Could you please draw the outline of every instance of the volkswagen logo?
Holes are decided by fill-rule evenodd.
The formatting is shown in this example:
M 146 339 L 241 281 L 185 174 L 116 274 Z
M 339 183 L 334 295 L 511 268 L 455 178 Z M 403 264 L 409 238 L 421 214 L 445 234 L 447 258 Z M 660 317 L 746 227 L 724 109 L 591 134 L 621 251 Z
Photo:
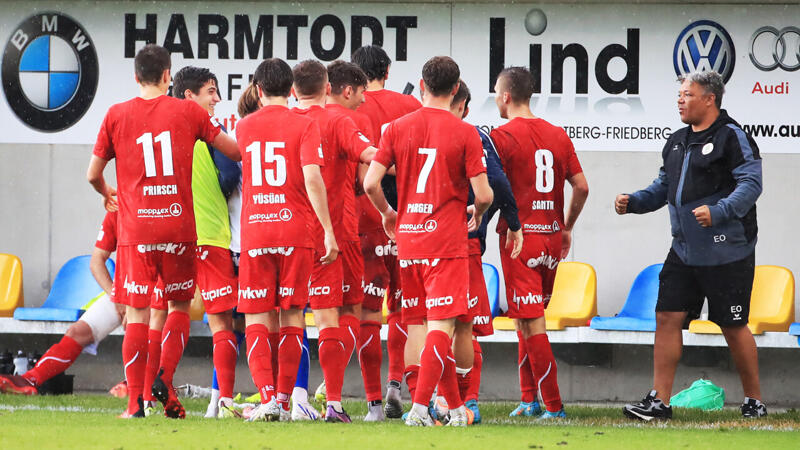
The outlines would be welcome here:
M 763 71 L 771 71 L 779 67 L 786 71 L 795 71 L 800 69 L 800 29 L 793 26 L 786 27 L 779 30 L 771 26 L 763 26 L 755 31 L 750 40 L 750 50 L 749 57 L 754 66 Z
M 84 115 L 92 103 L 98 83 L 98 59 L 93 43 L 85 29 L 71 17 L 55 12 L 45 12 L 27 18 L 13 30 L 5 48 L 2 60 L 2 85 L 8 104 L 18 118 L 33 129 L 50 132 L 60 131 L 73 125 Z
M 683 76 L 696 71 L 716 71 L 722 76 L 724 83 L 729 80 L 733 72 L 735 61 L 735 49 L 731 38 L 727 31 L 719 24 L 710 20 L 700 20 L 692 23 L 683 29 L 676 40 L 673 53 L 673 62 L 676 75 Z

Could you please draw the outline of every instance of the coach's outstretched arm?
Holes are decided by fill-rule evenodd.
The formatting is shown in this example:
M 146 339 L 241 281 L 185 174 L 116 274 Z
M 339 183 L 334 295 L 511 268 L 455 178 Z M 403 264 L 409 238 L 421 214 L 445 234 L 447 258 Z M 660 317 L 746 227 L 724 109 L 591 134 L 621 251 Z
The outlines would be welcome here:
M 385 232 L 390 239 L 395 239 L 395 228 L 397 217 L 397 213 L 391 208 L 384 195 L 381 185 L 381 181 L 386 174 L 387 168 L 382 164 L 376 161 L 372 161 L 370 165 L 364 180 L 364 189 L 370 200 L 382 216 L 382 220 Z
M 630 213 L 642 214 L 654 211 L 662 207 L 667 203 L 668 183 L 666 173 L 663 167 L 660 168 L 658 176 L 651 185 L 644 189 L 631 194 L 618 194 L 615 201 L 615 210 L 619 215 Z
M 116 211 L 118 208 L 116 197 L 116 190 L 105 182 L 103 172 L 108 162 L 108 161 L 95 155 L 92 155 L 87 173 L 87 180 L 94 188 L 94 189 L 104 197 L 104 205 L 107 211 Z
M 320 260 L 323 264 L 328 264 L 336 260 L 339 250 L 334 233 L 331 220 L 328 206 L 326 190 L 319 165 L 313 164 L 303 166 L 303 171 L 306 190 L 311 204 L 317 217 L 321 224 L 325 234 L 324 238 L 324 242 L 326 253 Z

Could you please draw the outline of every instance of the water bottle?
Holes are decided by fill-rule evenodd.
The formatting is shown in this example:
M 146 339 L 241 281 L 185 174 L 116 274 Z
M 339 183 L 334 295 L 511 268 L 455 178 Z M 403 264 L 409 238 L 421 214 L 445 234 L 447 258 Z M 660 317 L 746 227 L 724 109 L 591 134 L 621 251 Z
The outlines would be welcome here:
M 16 356 L 13 361 L 14 367 L 14 375 L 22 375 L 28 371 L 28 358 L 26 354 L 24 354 L 22 350 L 19 350 Z

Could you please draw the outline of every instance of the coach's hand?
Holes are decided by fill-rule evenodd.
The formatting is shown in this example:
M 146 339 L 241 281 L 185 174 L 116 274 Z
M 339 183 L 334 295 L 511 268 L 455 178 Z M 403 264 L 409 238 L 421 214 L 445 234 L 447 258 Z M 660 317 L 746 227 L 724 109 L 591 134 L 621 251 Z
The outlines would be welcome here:
M 395 233 L 397 217 L 397 213 L 389 206 L 385 212 L 381 213 L 382 217 L 382 222 L 385 232 L 390 239 L 395 240 Z
M 339 250 L 334 233 L 332 232 L 325 232 L 324 243 L 326 254 L 319 260 L 323 264 L 329 264 L 336 260 L 338 256 Z
M 616 196 L 615 203 L 615 210 L 617 214 L 622 215 L 627 213 L 627 211 L 629 200 L 629 195 L 625 194 L 620 194 Z
M 571 247 L 572 237 L 572 230 L 562 230 L 561 234 L 562 238 L 561 252 L 560 259 L 564 260 L 568 255 Z
M 706 205 L 695 208 L 692 212 L 699 224 L 703 227 L 712 227 L 712 220 L 709 207 Z
M 520 228 L 519 230 L 515 231 L 508 230 L 506 237 L 506 249 L 513 245 L 513 248 L 511 252 L 511 258 L 516 259 L 522 251 L 524 237 L 523 239 L 522 229 Z
M 115 189 L 111 186 L 107 186 L 106 192 L 104 194 L 104 206 L 107 211 L 112 212 L 117 211 L 118 209 L 117 197 L 117 193 Z

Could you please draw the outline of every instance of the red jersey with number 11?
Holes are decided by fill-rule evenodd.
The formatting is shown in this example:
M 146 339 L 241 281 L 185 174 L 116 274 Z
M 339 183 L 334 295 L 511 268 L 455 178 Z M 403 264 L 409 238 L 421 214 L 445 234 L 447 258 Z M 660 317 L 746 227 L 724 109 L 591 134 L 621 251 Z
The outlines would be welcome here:
M 219 124 L 196 102 L 163 96 L 147 100 L 138 97 L 110 107 L 101 126 L 93 152 L 97 156 L 107 161 L 116 158 L 117 190 L 119 209 L 119 245 L 197 241 L 191 187 L 192 165 L 195 142 L 199 139 L 211 144 L 221 131 Z
M 397 172 L 398 216 L 396 231 L 399 259 L 428 258 L 454 258 L 467 256 L 467 219 L 466 210 L 470 178 L 486 172 L 481 139 L 476 129 L 444 109 L 422 108 L 391 123 L 386 129 L 381 140 L 380 148 L 374 159 L 387 168 L 394 164 Z
M 542 119 L 516 118 L 490 132 L 518 206 L 523 233 L 552 233 L 560 231 L 564 225 L 564 181 L 583 172 L 572 143 L 564 130 Z M 508 226 L 502 218 L 498 221 L 497 232 L 504 233 Z
M 318 222 L 309 200 L 305 186 L 305 179 L 302 168 L 307 165 L 324 166 L 319 129 L 311 119 L 293 113 L 285 106 L 273 105 L 265 107 L 241 120 L 237 125 L 237 140 L 242 156 L 242 181 L 241 246 L 243 252 L 251 249 L 289 246 L 293 247 L 314 248 L 312 231 Z

